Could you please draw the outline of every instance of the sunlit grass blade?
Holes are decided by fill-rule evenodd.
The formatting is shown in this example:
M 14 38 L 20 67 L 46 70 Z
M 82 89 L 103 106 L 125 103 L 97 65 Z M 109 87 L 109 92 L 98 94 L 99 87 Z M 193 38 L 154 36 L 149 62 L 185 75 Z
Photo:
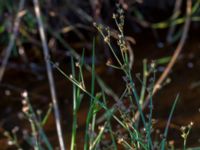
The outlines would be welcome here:
M 43 127 L 45 125 L 52 111 L 52 104 L 49 104 L 49 107 L 46 113 L 46 114 L 43 119 L 41 123 Z

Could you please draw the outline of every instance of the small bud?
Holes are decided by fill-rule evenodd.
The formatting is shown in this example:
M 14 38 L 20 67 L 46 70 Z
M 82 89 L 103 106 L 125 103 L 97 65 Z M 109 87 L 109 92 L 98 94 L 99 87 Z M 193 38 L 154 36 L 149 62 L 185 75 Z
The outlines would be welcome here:
M 169 141 L 169 145 L 174 145 L 175 141 L 174 143 L 174 140 L 170 140 L 172 141 Z
M 27 105 L 27 100 L 25 99 L 22 100 L 22 105 Z
M 145 71 L 144 73 L 145 77 L 148 77 L 149 74 L 148 71 Z
M 115 19 L 117 18 L 117 14 L 113 14 L 112 18 Z
M 104 42 L 109 43 L 110 43 L 110 38 L 111 37 L 107 36 L 104 38 Z
M 155 89 L 160 89 L 161 87 L 161 85 L 160 84 L 156 84 L 155 87 Z
M 113 63 L 111 58 L 109 58 L 106 63 L 106 65 L 110 66 L 111 64 L 112 66 L 112 62 Z
M 29 109 L 29 107 L 28 106 L 24 106 L 22 109 L 22 110 L 24 113 L 28 113 Z
M 119 138 L 117 142 L 119 144 L 120 144 L 125 140 L 123 138 Z
M 97 27 L 97 23 L 95 22 L 93 22 L 93 26 L 96 27 Z
M 9 137 L 9 133 L 10 132 L 6 131 L 2 133 L 4 134 L 3 135 L 7 137 Z
M 188 126 L 188 128 L 192 128 L 192 127 L 194 124 L 195 123 L 191 122 L 190 123 Z
M 108 32 L 110 32 L 110 28 L 108 27 L 107 27 L 104 29 Z
M 186 128 L 185 126 L 181 126 L 180 130 L 183 132 L 187 129 Z
M 122 15 L 120 15 L 120 19 L 123 23 L 124 22 L 124 18 L 126 18 Z
M 22 92 L 21 95 L 23 98 L 27 98 L 28 96 L 28 92 L 26 90 Z
M 118 34 L 118 38 L 121 39 L 122 37 L 122 35 L 120 34 Z
M 125 13 L 124 12 L 123 9 L 119 8 L 121 9 L 118 9 L 118 13 L 121 14 Z
M 99 126 L 98 128 L 101 132 L 104 128 L 104 126 Z
M 75 65 L 76 67 L 80 67 L 80 63 L 78 62 L 76 62 Z
M 151 68 L 154 69 L 155 67 L 155 62 L 152 62 L 151 64 Z
M 9 140 L 7 144 L 10 146 L 14 145 L 14 142 L 10 140 Z
M 101 31 L 103 29 L 103 25 L 102 24 L 98 24 L 100 25 L 97 25 L 97 29 Z
M 35 112 L 39 115 L 43 114 L 41 113 L 43 112 L 39 109 Z

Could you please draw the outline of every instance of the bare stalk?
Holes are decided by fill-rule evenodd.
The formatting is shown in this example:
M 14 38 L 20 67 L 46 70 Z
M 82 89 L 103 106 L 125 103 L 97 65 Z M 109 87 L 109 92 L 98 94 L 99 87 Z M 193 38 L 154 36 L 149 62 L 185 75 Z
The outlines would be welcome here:
M 0 69 L 0 84 L 3 78 L 3 74 L 4 76 L 5 71 L 8 61 L 9 58 L 13 47 L 17 36 L 18 35 L 18 31 L 20 24 L 21 17 L 22 17 L 24 13 L 23 14 L 22 10 L 24 6 L 25 0 L 20 0 L 19 6 L 16 18 L 14 22 L 13 33 L 11 35 L 9 43 L 5 50 L 3 51 L 4 53 L 4 55 L 2 63 Z
M 186 15 L 186 19 L 183 29 L 183 33 L 180 40 L 178 44 L 170 61 L 164 71 L 159 78 L 155 84 L 153 91 L 153 93 L 152 94 L 148 94 L 145 100 L 145 101 L 142 106 L 142 110 L 144 110 L 148 104 L 150 100 L 150 97 L 154 95 L 154 94 L 158 92 L 159 88 L 160 89 L 163 82 L 166 78 L 168 75 L 170 71 L 174 65 L 181 51 L 182 50 L 186 40 L 188 33 L 190 25 L 191 19 L 192 2 L 192 0 L 187 0 L 186 13 L 187 13 Z M 135 120 L 137 120 L 139 116 L 139 112 L 138 110 L 134 117 Z
M 41 17 L 40 9 L 38 0 L 33 0 L 34 8 L 37 20 L 37 21 L 39 28 L 40 35 L 42 43 L 43 50 L 45 62 L 46 64 L 47 72 L 50 88 L 51 95 L 54 111 L 55 120 L 56 124 L 57 131 L 59 143 L 60 144 L 60 148 L 61 150 L 65 150 L 65 147 L 63 137 L 62 131 L 61 124 L 60 114 L 58 106 L 57 98 L 55 90 L 55 86 L 53 76 L 51 65 L 49 59 L 50 59 L 49 50 L 47 45 L 46 36 L 45 38 L 44 26 Z

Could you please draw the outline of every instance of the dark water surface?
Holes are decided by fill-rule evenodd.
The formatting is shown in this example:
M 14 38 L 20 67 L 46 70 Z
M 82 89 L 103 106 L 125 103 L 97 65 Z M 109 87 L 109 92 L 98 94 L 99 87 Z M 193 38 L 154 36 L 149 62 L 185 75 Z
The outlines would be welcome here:
M 165 127 L 168 116 L 172 105 L 175 98 L 178 93 L 180 94 L 180 99 L 178 103 L 174 114 L 172 120 L 169 133 L 169 140 L 175 140 L 175 145 L 182 145 L 180 126 L 187 125 L 191 122 L 195 122 L 188 140 L 188 144 L 191 146 L 200 146 L 200 58 L 200 44 L 198 35 L 191 33 L 190 37 L 187 42 L 175 66 L 169 76 L 172 82 L 168 84 L 160 91 L 155 95 L 154 102 L 153 118 L 157 120 L 155 126 L 162 131 Z M 19 126 L 21 131 L 28 127 L 28 121 L 20 120 L 20 114 L 22 105 L 21 102 L 22 99 L 20 95 L 25 89 L 29 92 L 31 102 L 36 109 L 47 110 L 49 101 L 51 101 L 49 91 L 48 83 L 45 72 L 45 67 L 42 65 L 36 68 L 33 67 L 31 72 L 30 67 L 25 66 L 21 63 L 15 60 L 11 60 L 6 71 L 2 84 L 0 84 L 0 97 L 1 101 L 0 106 L 0 129 L 1 133 L 5 130 L 12 130 L 15 126 Z M 70 139 L 72 116 L 72 91 L 71 84 L 56 70 L 54 70 L 57 91 L 60 107 L 62 114 L 62 122 L 67 144 L 69 144 Z M 171 56 L 175 47 L 159 48 L 156 47 L 156 40 L 147 34 L 145 38 L 143 36 L 136 39 L 137 43 L 134 48 L 135 60 L 133 71 L 134 73 L 141 72 L 143 58 L 148 58 L 148 60 L 160 58 L 160 57 Z M 97 72 L 116 93 L 121 93 L 123 88 L 121 85 L 122 81 L 120 72 L 109 70 L 102 61 L 97 67 Z M 88 110 L 88 101 L 87 99 L 83 101 L 80 111 L 78 113 L 78 120 L 79 124 L 78 129 L 78 149 L 82 147 L 86 115 Z M 55 126 L 53 116 L 51 115 L 45 127 L 45 130 L 49 136 L 51 141 L 56 145 L 58 144 L 55 130 Z M 1 149 L 7 149 L 5 137 L 1 134 L 0 136 L 0 145 L 4 145 Z M 66 64 L 62 68 L 68 73 L 70 73 L 69 63 L 66 60 Z M 85 72 L 84 77 L 86 82 L 90 82 L 90 73 Z M 161 71 L 163 66 L 158 66 Z M 159 72 L 156 76 L 159 77 Z M 19 64 L 16 67 L 15 64 Z

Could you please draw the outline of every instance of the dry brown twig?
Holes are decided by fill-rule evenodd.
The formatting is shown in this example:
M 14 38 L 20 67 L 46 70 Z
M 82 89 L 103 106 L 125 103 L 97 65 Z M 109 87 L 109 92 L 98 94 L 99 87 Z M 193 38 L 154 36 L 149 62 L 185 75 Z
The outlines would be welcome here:
M 19 4 L 18 12 L 16 18 L 14 22 L 13 30 L 13 34 L 12 32 L 9 43 L 5 50 L 3 51 L 5 55 L 4 54 L 3 59 L 0 69 L 0 83 L 2 82 L 3 76 L 5 72 L 6 67 L 11 53 L 13 47 L 17 36 L 18 35 L 19 25 L 20 27 L 20 22 L 22 17 L 25 13 L 25 11 L 23 11 L 24 5 L 25 4 L 25 0 L 21 0 Z
M 150 97 L 157 93 L 159 89 L 160 89 L 163 82 L 166 78 L 168 75 L 170 71 L 174 65 L 180 53 L 183 48 L 184 45 L 187 38 L 188 33 L 190 25 L 191 20 L 192 4 L 192 0 L 187 0 L 186 11 L 186 20 L 183 29 L 183 33 L 180 40 L 178 44 L 170 61 L 166 67 L 164 71 L 156 82 L 154 87 L 153 89 L 153 93 L 147 95 L 147 96 L 142 106 L 142 110 L 144 110 L 149 103 L 150 99 Z M 137 111 L 134 117 L 134 120 L 138 120 L 139 116 L 139 111 Z
M 61 125 L 61 122 L 59 109 L 57 99 L 55 88 L 55 85 L 53 77 L 52 68 L 50 62 L 50 58 L 49 51 L 46 39 L 44 28 L 43 22 L 42 21 L 40 9 L 38 0 L 33 0 L 34 8 L 38 25 L 39 30 L 40 34 L 40 39 L 41 37 L 42 44 L 44 55 L 45 62 L 46 64 L 47 72 L 49 83 L 51 95 L 53 105 L 55 120 L 57 131 L 58 138 L 60 147 L 61 150 L 65 150 L 65 147 L 63 137 Z

